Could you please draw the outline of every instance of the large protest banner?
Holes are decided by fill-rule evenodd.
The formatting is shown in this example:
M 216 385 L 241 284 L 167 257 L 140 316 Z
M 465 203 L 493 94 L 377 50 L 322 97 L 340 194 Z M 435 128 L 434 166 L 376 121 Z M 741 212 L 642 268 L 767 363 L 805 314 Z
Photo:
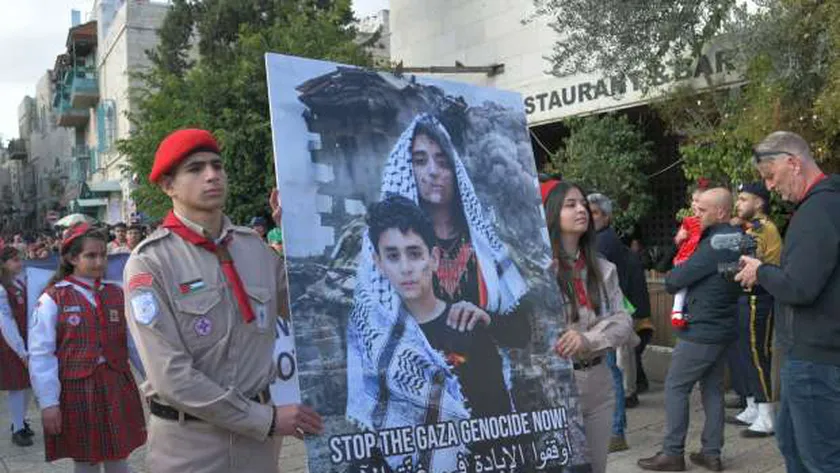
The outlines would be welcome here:
M 551 347 L 564 328 L 559 292 L 550 269 L 551 252 L 538 190 L 536 171 L 521 96 L 509 92 L 412 76 L 401 77 L 332 63 L 271 54 L 266 59 L 278 187 L 284 204 L 283 226 L 301 398 L 325 416 L 325 434 L 306 438 L 310 472 L 494 472 L 589 471 L 588 455 L 570 360 L 555 355 Z

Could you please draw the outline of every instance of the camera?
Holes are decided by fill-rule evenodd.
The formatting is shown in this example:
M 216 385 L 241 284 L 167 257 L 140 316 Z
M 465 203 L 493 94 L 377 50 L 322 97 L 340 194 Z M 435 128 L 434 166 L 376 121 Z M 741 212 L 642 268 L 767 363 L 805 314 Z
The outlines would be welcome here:
M 747 256 L 755 257 L 757 252 L 757 241 L 753 236 L 741 233 L 732 233 L 734 234 L 717 235 L 713 236 L 711 244 L 714 249 L 735 251 L 742 255 Z M 740 271 L 740 263 L 737 261 L 728 263 L 720 263 L 718 266 L 718 273 L 728 280 L 734 282 L 734 278 Z

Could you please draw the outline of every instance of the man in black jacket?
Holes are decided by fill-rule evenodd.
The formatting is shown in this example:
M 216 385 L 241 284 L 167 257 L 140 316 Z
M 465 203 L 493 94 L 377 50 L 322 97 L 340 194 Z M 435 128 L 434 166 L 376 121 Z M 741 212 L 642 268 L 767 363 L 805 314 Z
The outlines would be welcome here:
M 690 454 L 691 462 L 714 471 L 722 471 L 720 455 L 723 444 L 724 413 L 723 390 L 726 353 L 729 344 L 737 339 L 737 303 L 741 292 L 738 284 L 725 280 L 718 272 L 718 264 L 737 262 L 739 254 L 733 251 L 713 249 L 711 243 L 713 235 L 739 233 L 738 229 L 729 225 L 733 204 L 731 192 L 722 188 L 715 188 L 702 193 L 697 208 L 697 214 L 700 218 L 703 231 L 699 245 L 689 260 L 673 269 L 666 279 L 666 289 L 672 294 L 687 287 L 688 326 L 677 333 L 678 341 L 674 349 L 665 384 L 666 430 L 662 451 L 653 457 L 639 460 L 638 464 L 642 469 L 658 471 L 685 471 L 684 445 L 689 419 L 689 396 L 695 384 L 700 383 L 703 407 L 706 417 L 702 435 L 702 452 Z
M 640 375 L 647 385 L 647 379 L 641 365 L 641 354 L 652 336 L 653 326 L 650 322 L 650 304 L 645 273 L 640 260 L 621 240 L 611 225 L 613 212 L 612 201 L 604 194 L 594 193 L 587 196 L 597 234 L 597 251 L 609 261 L 616 265 L 621 291 L 633 306 L 635 310 L 631 315 L 634 320 L 634 328 L 640 338 L 616 349 L 614 353 L 608 354 L 607 361 L 613 375 L 616 398 L 616 406 L 614 412 L 610 453 L 629 449 L 625 438 L 626 418 L 626 408 L 638 407 L 637 385 Z
M 755 258 L 741 257 L 742 270 L 735 278 L 747 288 L 759 285 L 772 295 L 777 303 L 776 342 L 778 355 L 782 356 L 780 410 L 777 417 L 776 436 L 789 473 L 840 472 L 840 260 L 840 175 L 825 176 L 814 160 L 807 142 L 795 133 L 779 131 L 769 135 L 754 150 L 754 162 L 767 187 L 797 206 L 789 225 L 783 247 L 780 265 L 764 263 Z
M 617 266 L 620 288 L 635 309 L 631 315 L 634 321 L 634 328 L 641 341 L 634 349 L 635 368 L 621 369 L 629 376 L 624 382 L 628 409 L 638 406 L 638 394 L 648 388 L 648 381 L 641 364 L 641 357 L 643 352 L 653 335 L 653 325 L 650 320 L 651 314 L 650 300 L 644 266 L 639 255 L 624 244 L 612 225 L 613 206 L 611 200 L 603 194 L 594 193 L 587 196 L 590 206 L 597 235 L 597 247 L 600 254 Z

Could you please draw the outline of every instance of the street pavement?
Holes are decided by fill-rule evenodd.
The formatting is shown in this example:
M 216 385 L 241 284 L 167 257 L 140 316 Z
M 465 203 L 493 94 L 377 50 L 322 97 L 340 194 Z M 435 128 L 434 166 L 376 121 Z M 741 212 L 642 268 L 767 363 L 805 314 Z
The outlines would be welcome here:
M 664 397 L 661 385 L 655 385 L 650 392 L 640 396 L 641 403 L 639 407 L 628 411 L 628 421 L 627 440 L 631 447 L 629 451 L 612 454 L 609 459 L 608 472 L 620 473 L 641 471 L 636 465 L 637 459 L 654 454 L 660 447 L 664 423 Z M 773 438 L 763 439 L 742 439 L 738 429 L 727 424 L 725 432 L 724 463 L 726 471 L 734 473 L 785 473 L 784 465 Z M 44 462 L 43 441 L 39 415 L 34 405 L 30 407 L 29 417 L 36 434 L 34 446 L 25 448 L 18 447 L 11 443 L 11 434 L 0 435 L 0 473 L 33 473 L 72 472 L 72 462 L 67 460 L 48 464 Z M 305 450 L 303 443 L 287 437 L 284 442 L 279 471 L 283 473 L 306 473 Z M 686 448 L 687 452 L 699 450 L 703 415 L 698 391 L 692 395 L 691 422 Z M 144 466 L 145 450 L 139 449 L 129 458 L 134 473 L 150 473 Z M 9 426 L 5 393 L 0 393 L 0 426 Z M 698 467 L 689 464 L 689 471 L 706 471 Z

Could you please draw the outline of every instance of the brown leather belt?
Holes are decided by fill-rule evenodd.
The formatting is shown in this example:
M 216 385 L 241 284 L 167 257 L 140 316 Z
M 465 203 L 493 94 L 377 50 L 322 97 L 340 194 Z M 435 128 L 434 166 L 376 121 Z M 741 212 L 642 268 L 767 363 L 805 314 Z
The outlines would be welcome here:
M 602 357 L 596 357 L 589 360 L 582 360 L 573 364 L 574 370 L 586 370 L 595 366 L 599 365 L 602 361 Z
M 176 409 L 168 405 L 162 404 L 153 399 L 149 399 L 149 408 L 151 414 L 163 419 L 177 421 L 202 421 L 204 420 L 187 413 Z M 271 402 L 270 393 L 267 389 L 265 391 L 249 399 L 260 404 L 267 404 Z

